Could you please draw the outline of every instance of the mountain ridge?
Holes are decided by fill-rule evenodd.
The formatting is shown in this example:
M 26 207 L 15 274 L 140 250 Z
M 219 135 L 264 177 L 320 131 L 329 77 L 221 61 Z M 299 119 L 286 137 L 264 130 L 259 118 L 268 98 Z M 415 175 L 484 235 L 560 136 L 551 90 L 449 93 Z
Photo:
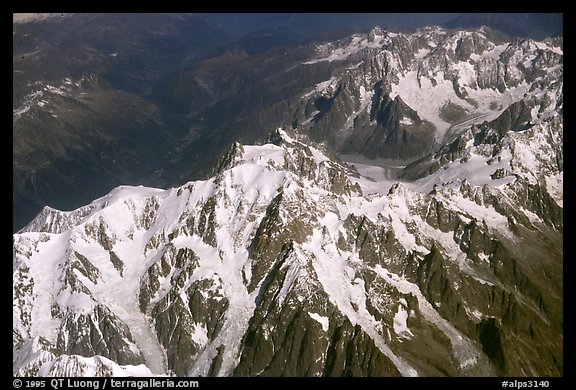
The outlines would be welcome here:
M 168 190 L 122 187 L 77 213 L 75 228 L 52 223 L 59 212 L 48 209 L 27 229 L 39 231 L 15 235 L 15 299 L 21 309 L 14 312 L 16 339 L 16 363 L 37 350 L 58 332 L 58 349 L 71 351 L 45 362 L 47 351 L 31 362 L 14 366 L 18 375 L 63 374 L 58 362 L 74 359 L 74 347 L 87 358 L 94 353 L 100 372 L 88 362 L 75 373 L 81 372 L 198 375 L 487 375 L 504 374 L 514 348 L 503 348 L 494 355 L 482 344 L 485 337 L 511 337 L 500 323 L 484 322 L 482 311 L 505 310 L 514 298 L 515 311 L 547 310 L 541 321 L 548 316 L 557 316 L 553 296 L 544 295 L 532 277 L 514 246 L 504 243 L 512 238 L 524 242 L 535 228 L 555 240 L 553 232 L 539 217 L 504 217 L 498 212 L 506 202 L 490 195 L 489 187 L 472 187 L 464 181 L 461 190 L 436 188 L 436 195 L 414 193 L 402 184 L 394 184 L 386 196 L 362 194 L 362 182 L 349 181 L 352 171 L 326 157 L 319 149 L 303 144 L 279 129 L 270 139 L 279 145 L 247 146 L 235 144 L 223 159 L 213 179 Z M 78 316 L 82 318 L 101 316 L 118 332 L 103 336 L 112 349 L 93 349 L 93 343 L 81 338 L 72 347 L 64 341 L 77 332 L 67 318 Z M 46 262 L 55 261 L 64 250 L 66 262 L 53 269 L 67 270 L 53 287 L 36 286 L 30 279 L 36 250 Z M 503 309 L 484 307 L 455 316 L 450 301 L 480 304 L 469 291 L 487 291 L 489 285 L 505 298 Z M 52 305 L 52 326 L 43 327 L 30 351 L 24 342 L 27 332 L 34 334 L 35 309 Z M 372 361 L 356 365 L 343 356 L 339 339 L 373 354 Z M 418 347 L 427 331 L 445 340 L 439 344 Z M 308 367 L 292 354 L 301 348 L 307 349 Z M 317 329 L 320 344 L 310 341 L 304 329 Z M 437 286 L 452 280 L 453 286 L 438 296 Z M 411 348 L 429 352 L 425 360 L 418 359 Z M 127 289 L 122 297 L 134 297 L 120 303 L 114 294 Z M 51 242 L 61 249 L 47 251 L 41 247 Z M 296 351 L 283 342 L 295 336 Z M 159 343 L 157 347 L 147 345 L 155 334 Z M 27 307 L 27 300 L 49 299 Z M 480 330 L 471 332 L 473 321 L 479 321 Z M 40 293 L 37 288 L 53 292 L 63 282 L 58 293 Z M 326 333 L 342 334 L 331 342 Z M 420 215 L 425 198 L 428 211 Z M 549 272 L 559 272 L 551 262 Z M 510 282 L 521 284 L 510 291 Z M 37 292 L 36 299 L 24 285 Z M 384 302 L 395 306 L 385 310 Z
M 75 208 L 121 184 L 141 184 L 166 188 L 208 175 L 213 164 L 232 142 L 253 143 L 263 141 L 270 129 L 288 124 L 310 128 L 317 142 L 326 140 L 340 153 L 359 153 L 372 157 L 416 159 L 428 154 L 430 140 L 440 137 L 446 124 L 462 127 L 461 121 L 482 122 L 474 115 L 491 115 L 514 102 L 522 91 L 515 83 L 524 77 L 529 85 L 545 68 L 560 65 L 554 55 L 562 55 L 562 37 L 539 42 L 519 53 L 520 43 L 486 27 L 465 33 L 459 48 L 447 46 L 434 55 L 416 49 L 431 48 L 442 41 L 441 33 L 458 44 L 460 30 L 432 29 L 398 33 L 381 28 L 340 39 L 294 43 L 252 51 L 241 46 L 220 53 L 215 47 L 230 38 L 208 22 L 198 23 L 200 15 L 147 15 L 143 26 L 138 15 L 79 15 L 52 18 L 36 23 L 14 24 L 13 136 L 14 142 L 14 232 L 28 222 L 46 203 L 56 208 Z M 418 105 L 416 84 L 429 87 L 437 82 L 454 104 L 446 104 L 438 114 L 434 101 Z M 509 44 L 513 45 L 503 57 L 498 50 L 487 56 L 479 54 L 483 46 Z M 473 105 L 479 92 L 495 101 L 478 110 Z M 320 48 L 340 50 L 327 59 L 315 52 Z M 478 64 L 482 65 L 482 77 L 472 83 Z M 389 68 L 387 76 L 378 73 L 382 66 Z M 420 61 L 413 74 L 405 73 Z M 142 142 L 158 135 L 156 142 Z M 461 61 L 469 56 L 474 65 Z M 94 80 L 86 86 L 80 80 Z M 406 96 L 399 90 L 414 91 Z M 352 128 L 359 137 L 349 136 Z M 39 143 L 44 137 L 53 141 Z M 47 147 L 54 142 L 58 148 Z
M 336 41 L 309 44 L 289 53 L 280 49 L 254 54 L 235 52 L 232 63 L 214 58 L 180 74 L 179 80 L 194 80 L 211 99 L 203 99 L 207 107 L 178 118 L 155 115 L 156 103 L 143 99 L 141 114 L 151 116 L 151 132 L 163 142 L 183 140 L 166 126 L 173 120 L 189 123 L 185 140 L 169 153 L 166 165 L 148 161 L 167 186 L 123 186 L 68 212 L 45 206 L 32 221 L 13 235 L 13 375 L 22 376 L 563 376 L 563 39 L 507 41 L 492 30 L 454 31 L 431 26 L 408 35 L 379 28 Z M 97 74 L 42 86 L 14 110 L 15 134 L 39 112 L 59 122 L 67 104 L 90 111 L 101 106 L 96 94 L 132 99 Z M 250 97 L 280 94 L 284 96 L 269 104 L 251 104 Z M 198 169 L 198 156 L 210 155 L 210 168 Z M 117 130 L 99 126 L 104 138 L 114 139 Z M 210 70 L 230 72 L 232 78 L 215 79 Z M 119 149 L 110 156 L 138 158 Z M 70 158 L 65 145 L 54 152 Z M 188 92 L 185 88 L 177 92 L 186 104 Z M 262 87 L 260 95 L 249 83 Z M 235 60 L 244 67 L 234 70 Z

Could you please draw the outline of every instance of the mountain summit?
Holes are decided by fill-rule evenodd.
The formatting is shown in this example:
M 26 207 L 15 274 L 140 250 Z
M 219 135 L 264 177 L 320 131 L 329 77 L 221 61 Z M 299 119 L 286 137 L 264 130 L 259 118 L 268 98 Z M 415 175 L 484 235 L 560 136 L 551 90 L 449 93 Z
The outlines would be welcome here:
M 360 154 L 369 158 L 415 160 L 435 151 L 463 128 L 495 119 L 511 105 L 538 90 L 547 91 L 562 76 L 563 38 L 536 40 L 524 38 L 513 39 L 487 26 L 469 30 L 428 27 L 410 32 L 378 28 L 344 37 L 342 33 L 321 40 L 299 41 L 282 29 L 254 34 L 232 42 L 230 36 L 211 23 L 232 28 L 246 15 L 158 14 L 73 14 L 13 24 L 13 233 L 28 223 L 45 205 L 68 210 L 81 206 L 119 186 L 129 184 L 168 188 L 207 176 L 212 166 L 234 141 L 250 145 L 264 141 L 270 130 L 290 124 L 319 142 L 327 142 L 337 153 Z M 260 15 L 253 23 L 292 23 L 295 30 L 311 19 L 287 15 Z M 516 128 L 527 125 L 527 107 L 521 110 Z M 330 23 L 337 23 L 346 16 L 340 15 Z
M 519 162 L 526 158 L 523 143 L 527 133 L 512 133 L 494 160 L 505 160 L 484 171 L 494 170 L 492 183 L 473 185 L 467 180 L 443 183 L 437 175 L 435 189 L 424 193 L 425 182 L 402 183 L 376 182 L 333 158 L 322 145 L 311 146 L 298 136 L 279 129 L 270 136 L 270 143 L 258 146 L 234 144 L 215 168 L 213 178 L 166 190 L 124 186 L 80 209 L 64 213 L 47 207 L 21 232 L 14 235 L 14 375 L 63 375 L 322 376 L 562 375 L 562 343 L 562 207 L 546 188 L 526 177 Z M 491 166 L 478 153 L 484 145 L 468 145 L 459 166 Z M 499 177 L 505 166 L 512 176 Z
M 76 113 L 103 113 L 102 121 L 94 124 L 98 141 L 109 146 L 116 179 L 134 162 L 147 161 L 156 176 L 170 183 L 162 188 L 124 185 L 85 205 L 66 212 L 47 206 L 13 237 L 13 375 L 28 376 L 562 376 L 563 367 L 563 39 L 510 39 L 486 26 L 469 32 L 430 27 L 408 34 L 378 28 L 339 40 L 249 54 L 242 51 L 227 52 L 164 79 L 161 94 L 172 107 L 170 123 L 189 123 L 185 137 L 168 130 L 155 100 L 136 98 L 99 75 L 79 75 L 46 85 L 28 84 L 25 97 L 15 95 L 14 122 L 16 135 L 37 131 L 37 118 L 46 118 L 87 151 L 91 142 L 71 130 L 83 123 L 84 114 L 67 116 L 72 107 L 81 107 Z M 15 177 L 36 200 L 44 177 L 60 176 L 35 150 L 35 138 L 21 137 L 17 141 L 21 154 L 15 157 Z M 78 162 L 63 140 L 46 129 L 46 139 L 61 139 L 52 152 L 66 160 L 62 190 L 78 184 L 69 168 Z M 106 159 L 82 152 L 82 162 L 100 161 L 94 172 L 106 172 Z M 190 180 L 199 165 L 214 162 L 204 180 Z M 127 101 L 133 102 L 131 116 L 120 114 Z M 143 147 L 151 158 L 130 152 Z M 162 158 L 164 149 L 170 149 L 168 163 Z M 138 132 L 140 122 L 150 137 Z M 138 143 L 127 142 L 138 133 Z

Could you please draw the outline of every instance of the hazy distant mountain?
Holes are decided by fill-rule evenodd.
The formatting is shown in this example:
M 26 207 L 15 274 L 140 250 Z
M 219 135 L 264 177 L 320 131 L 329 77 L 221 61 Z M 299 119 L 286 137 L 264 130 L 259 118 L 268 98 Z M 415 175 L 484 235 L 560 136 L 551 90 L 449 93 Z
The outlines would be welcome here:
M 337 31 L 355 31 L 366 30 L 376 26 L 411 29 L 429 25 L 440 25 L 459 15 L 458 14 L 442 13 L 271 13 L 239 13 L 219 13 L 215 14 L 202 14 L 203 19 L 223 30 L 238 37 L 242 37 L 248 34 L 267 30 L 284 29 L 289 31 L 299 40 L 308 39 Z
M 477 28 L 483 26 L 487 26 L 501 31 L 512 37 L 530 37 L 536 39 L 543 39 L 549 37 L 557 37 L 563 35 L 563 14 L 559 13 L 464 13 L 451 20 L 444 24 L 446 27 L 455 28 Z

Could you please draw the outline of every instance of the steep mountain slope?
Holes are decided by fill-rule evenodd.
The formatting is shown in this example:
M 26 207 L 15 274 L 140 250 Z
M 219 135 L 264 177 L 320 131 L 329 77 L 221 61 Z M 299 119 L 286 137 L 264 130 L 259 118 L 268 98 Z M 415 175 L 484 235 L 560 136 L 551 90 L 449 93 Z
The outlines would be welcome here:
M 67 213 L 47 208 L 21 233 L 14 235 L 14 373 L 18 375 L 264 375 L 331 376 L 562 375 L 562 191 L 551 194 L 521 164 L 530 160 L 547 179 L 562 183 L 562 169 L 548 163 L 560 143 L 561 115 L 555 114 L 538 125 L 549 130 L 548 136 L 528 130 L 503 136 L 498 156 L 513 176 L 474 186 L 465 180 L 456 185 L 435 172 L 437 185 L 430 193 L 421 181 L 408 184 L 380 182 L 390 190 L 384 194 L 369 191 L 379 186 L 336 160 L 327 148 L 311 146 L 279 129 L 261 146 L 234 144 L 215 169 L 213 178 L 167 190 L 122 186 L 87 206 Z M 551 146 L 550 152 L 540 155 L 525 146 L 534 139 L 540 139 L 541 146 Z M 468 144 L 469 162 L 491 143 Z
M 410 35 L 400 34 L 374 29 L 367 35 L 356 35 L 341 41 L 317 47 L 318 57 L 306 62 L 310 67 L 327 62 L 340 61 L 351 64 L 341 76 L 332 78 L 320 84 L 310 93 L 303 96 L 304 109 L 296 119 L 301 123 L 310 123 L 310 132 L 318 139 L 327 139 L 336 149 L 346 153 L 360 153 L 370 157 L 411 158 L 435 149 L 450 140 L 443 137 L 474 124 L 495 119 L 510 106 L 533 92 L 535 88 L 544 89 L 558 80 L 563 58 L 561 40 L 549 40 L 545 42 L 535 42 L 531 40 L 517 40 L 510 42 L 499 42 L 493 31 L 486 28 L 471 32 L 427 28 Z
M 379 29 L 330 42 L 252 52 L 228 51 L 160 80 L 146 98 L 99 73 L 60 74 L 15 90 L 13 116 L 15 197 L 45 205 L 47 193 L 66 204 L 66 193 L 88 189 L 84 196 L 115 183 L 163 183 L 171 189 L 122 186 L 84 206 L 65 212 L 47 206 L 13 238 L 13 374 L 31 376 L 121 375 L 284 376 L 563 376 L 563 39 L 510 41 L 495 30 L 455 31 L 433 27 L 410 33 L 396 33 Z M 217 156 L 222 156 L 205 180 L 195 180 Z M 234 140 L 257 141 L 271 128 L 279 128 L 257 145 L 245 145 Z
M 211 167 L 232 142 L 253 143 L 263 141 L 271 128 L 291 125 L 311 134 L 315 141 L 325 141 L 339 153 L 358 154 L 372 158 L 402 159 L 404 163 L 418 159 L 452 141 L 464 127 L 495 118 L 534 89 L 541 72 L 562 65 L 562 38 L 547 41 L 513 40 L 490 28 L 467 31 L 425 28 L 412 33 L 397 33 L 378 28 L 338 40 L 305 43 L 289 34 L 317 17 L 323 20 L 304 34 L 309 38 L 342 20 L 343 15 L 257 15 L 253 21 L 241 19 L 249 15 L 136 14 L 69 14 L 49 17 L 45 15 L 30 23 L 13 23 L 14 218 L 13 231 L 19 230 L 46 204 L 56 208 L 73 209 L 121 184 L 141 184 L 159 187 L 177 186 L 188 181 L 206 177 Z M 379 16 L 356 15 L 349 19 L 350 27 L 371 25 Z M 228 23 L 228 32 L 251 31 L 250 35 L 234 40 L 217 26 Z M 95 87 L 79 88 L 68 95 L 65 88 L 91 78 Z M 267 31 L 253 30 L 260 20 Z M 425 14 L 405 23 L 413 26 Z M 398 23 L 402 18 L 384 15 Z

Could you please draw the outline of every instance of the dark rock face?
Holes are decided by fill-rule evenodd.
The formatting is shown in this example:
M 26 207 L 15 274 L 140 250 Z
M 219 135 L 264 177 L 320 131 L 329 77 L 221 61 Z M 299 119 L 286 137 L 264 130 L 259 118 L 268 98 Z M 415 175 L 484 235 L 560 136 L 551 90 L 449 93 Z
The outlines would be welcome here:
M 422 120 L 414 110 L 404 103 L 400 97 L 390 98 L 390 83 L 397 81 L 397 75 L 392 64 L 396 61 L 409 68 L 414 54 L 420 47 L 420 42 L 401 36 L 396 36 L 390 40 L 390 44 L 381 52 L 367 50 L 368 58 L 360 63 L 358 67 L 347 69 L 341 78 L 333 94 L 314 96 L 315 113 L 309 131 L 313 138 L 320 140 L 326 139 L 333 147 L 344 153 L 360 153 L 369 157 L 408 158 L 421 155 L 428 150 L 434 139 L 434 126 Z
M 375 109 L 373 114 L 378 126 L 373 134 L 366 140 L 362 149 L 365 154 L 375 157 L 380 156 L 385 156 L 393 158 L 405 159 L 422 154 L 433 143 L 434 135 L 434 127 L 429 123 L 422 121 L 416 112 L 406 105 L 398 95 L 393 101 L 381 101 Z M 408 125 L 402 124 L 403 118 L 406 118 L 412 123 Z M 344 149 L 343 152 L 353 152 L 353 150 Z
M 106 307 L 96 306 L 93 313 L 86 315 L 81 315 L 77 318 L 64 313 L 60 315 L 66 319 L 62 324 L 57 340 L 56 347 L 62 354 L 86 356 L 99 355 L 124 365 L 128 364 L 135 365 L 144 364 L 144 358 L 138 353 L 134 353 L 131 347 L 133 340 L 130 331 L 127 326 L 114 315 Z
M 530 124 L 531 116 L 530 109 L 524 101 L 520 101 L 511 105 L 492 123 L 490 125 L 493 129 L 502 134 L 506 133 L 508 131 L 522 131 L 527 129 L 532 125 Z

